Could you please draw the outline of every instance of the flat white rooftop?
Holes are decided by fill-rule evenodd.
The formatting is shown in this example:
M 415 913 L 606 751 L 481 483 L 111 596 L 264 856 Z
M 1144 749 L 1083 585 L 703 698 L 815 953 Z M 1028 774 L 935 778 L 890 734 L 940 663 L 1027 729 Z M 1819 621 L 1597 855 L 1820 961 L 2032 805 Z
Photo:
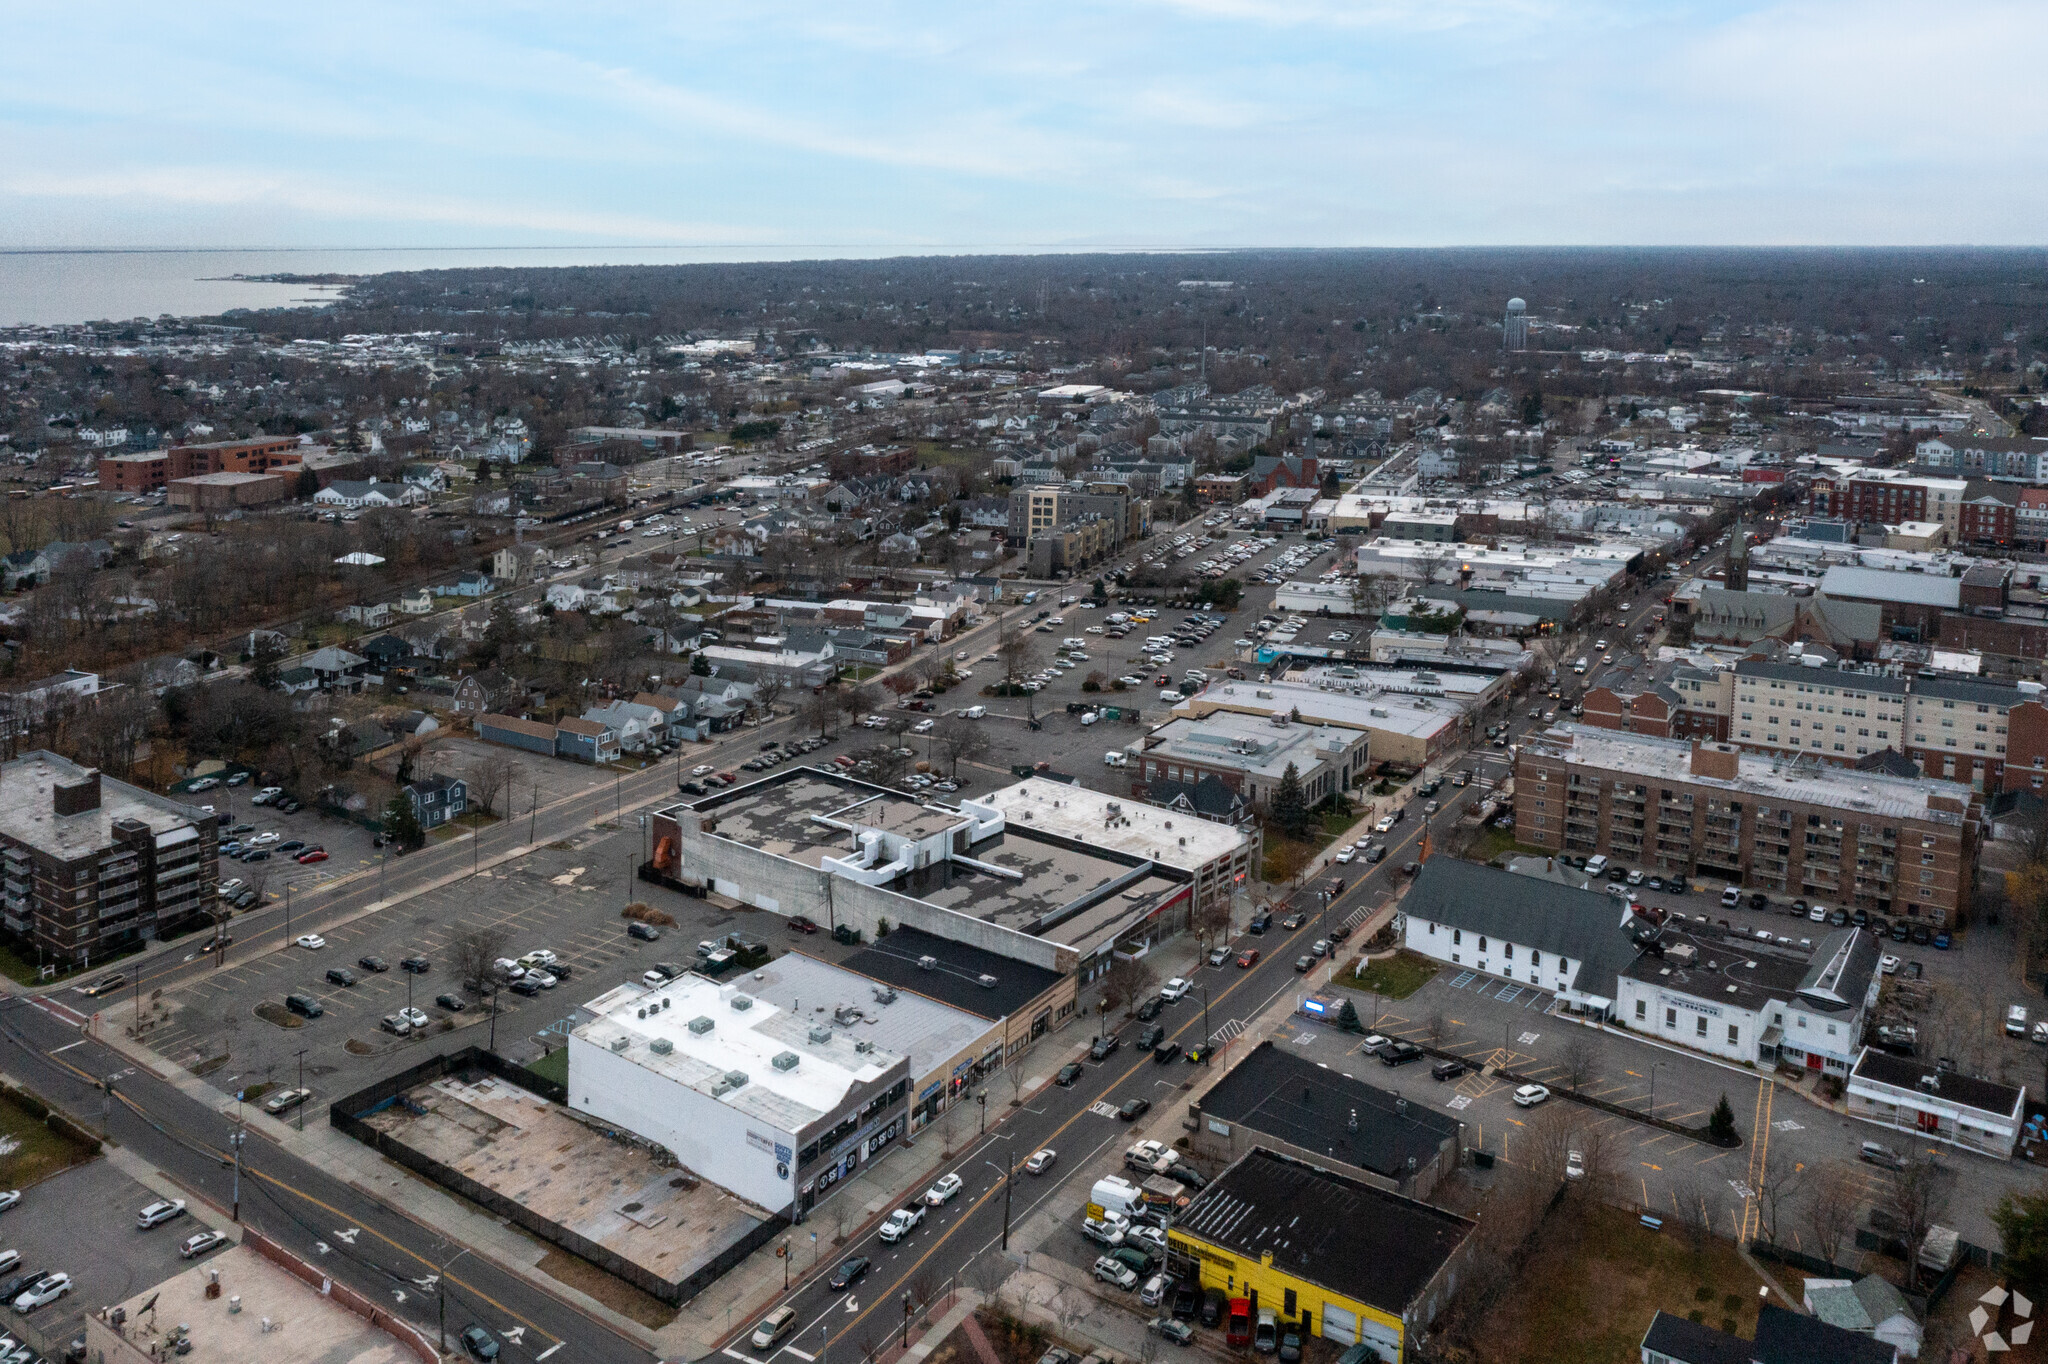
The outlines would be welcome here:
M 1074 840 L 1191 872 L 1219 858 L 1232 857 L 1246 841 L 1234 828 L 1145 805 L 1141 802 L 1052 781 L 1027 780 L 977 799 L 972 803 L 997 809 L 1010 825 Z M 1117 806 L 1115 822 L 1111 823 L 1111 806 Z
M 1944 824 L 1961 824 L 1961 814 L 1930 807 L 1931 797 L 1947 797 L 1966 807 L 1976 794 L 1966 785 L 1934 779 L 1907 779 L 1844 768 L 1797 763 L 1767 755 L 1743 753 L 1738 758 L 1738 776 L 1733 780 L 1699 776 L 1689 771 L 1691 741 L 1629 734 L 1564 723 L 1526 741 L 1524 753 L 1561 757 L 1576 765 L 1660 778 L 1679 777 L 1689 783 L 1771 798 Z
M 663 1080 L 688 1086 L 735 1109 L 794 1132 L 836 1108 L 856 1082 L 872 1083 L 900 1058 L 879 1046 L 859 1050 L 856 1035 L 844 1028 L 814 1023 L 748 991 L 749 976 L 726 985 L 690 973 L 653 990 L 634 984 L 621 985 L 583 1006 L 594 1017 L 574 1029 L 574 1036 L 630 1060 Z M 709 1029 L 691 1030 L 697 1020 L 709 1020 Z M 813 1041 L 814 1025 L 826 1036 Z
M 1456 699 L 1372 691 L 1357 695 L 1300 684 L 1276 683 L 1269 685 L 1236 684 L 1214 687 L 1183 702 L 1174 713 L 1195 718 L 1219 710 L 1265 716 L 1298 713 L 1304 721 L 1355 730 L 1373 730 L 1426 738 L 1461 720 L 1467 709 Z
M 124 1302 L 127 1323 L 118 1332 L 142 1353 L 179 1325 L 189 1327 L 190 1350 L 179 1358 L 187 1364 L 247 1364 L 258 1359 L 268 1364 L 417 1364 L 417 1357 L 393 1337 L 247 1247 L 237 1245 Z M 220 1283 L 220 1297 L 207 1299 L 205 1289 L 216 1272 Z M 150 1313 L 140 1310 L 147 1301 L 156 1304 Z

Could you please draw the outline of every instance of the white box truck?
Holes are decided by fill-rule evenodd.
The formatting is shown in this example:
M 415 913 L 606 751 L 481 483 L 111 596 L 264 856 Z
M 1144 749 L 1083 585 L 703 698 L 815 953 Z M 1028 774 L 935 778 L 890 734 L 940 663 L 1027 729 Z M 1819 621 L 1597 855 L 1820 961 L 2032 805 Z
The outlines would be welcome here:
M 1126 1179 L 1111 1175 L 1098 1180 L 1092 1188 L 1087 1213 L 1090 1218 L 1101 1219 L 1106 1211 L 1129 1217 L 1142 1203 L 1142 1191 L 1139 1186 Z

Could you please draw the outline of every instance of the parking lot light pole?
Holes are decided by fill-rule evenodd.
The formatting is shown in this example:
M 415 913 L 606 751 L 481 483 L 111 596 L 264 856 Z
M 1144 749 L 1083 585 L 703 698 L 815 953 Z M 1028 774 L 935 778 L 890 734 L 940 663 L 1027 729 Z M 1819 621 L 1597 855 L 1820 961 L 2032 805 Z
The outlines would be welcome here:
M 232 1203 L 232 1220 L 239 1223 L 239 1192 L 242 1164 L 242 1157 L 245 1133 L 239 1129 L 229 1137 L 234 1159 L 234 1173 Z
M 298 1087 L 303 1091 L 304 1069 L 304 1058 L 307 1053 L 307 1048 L 301 1048 L 295 1054 L 298 1064 Z M 303 1125 L 305 1102 L 303 1097 L 297 1106 L 297 1129 L 303 1133 Z

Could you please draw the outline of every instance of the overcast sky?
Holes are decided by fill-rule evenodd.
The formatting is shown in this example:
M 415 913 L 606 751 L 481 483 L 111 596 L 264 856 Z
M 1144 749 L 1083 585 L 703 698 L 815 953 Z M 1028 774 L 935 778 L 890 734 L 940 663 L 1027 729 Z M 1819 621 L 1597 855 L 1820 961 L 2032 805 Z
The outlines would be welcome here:
M 27 5 L 16 0 L 0 50 L 0 246 L 680 244 L 809 250 L 1605 243 L 2041 244 L 2048 210 L 2048 2 L 1853 0 L 1132 0 L 1059 4 L 725 3 L 335 4 Z

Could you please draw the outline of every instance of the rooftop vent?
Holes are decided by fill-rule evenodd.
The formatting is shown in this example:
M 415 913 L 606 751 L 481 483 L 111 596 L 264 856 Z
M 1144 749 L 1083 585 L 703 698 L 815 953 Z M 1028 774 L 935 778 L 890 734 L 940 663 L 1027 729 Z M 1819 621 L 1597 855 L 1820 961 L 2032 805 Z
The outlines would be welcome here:
M 647 1016 L 648 1010 L 645 1006 L 640 1006 L 637 1011 L 637 1017 L 644 1020 Z
M 670 1008 L 674 1002 L 673 997 L 665 996 L 661 998 L 657 1007 L 664 1010 Z
M 777 1055 L 772 1059 L 771 1064 L 777 1071 L 790 1072 L 796 1070 L 800 1059 L 796 1052 L 784 1052 Z
M 649 1044 L 650 1050 L 657 1055 L 669 1055 L 673 1050 L 673 1042 L 667 1038 L 655 1038 Z
M 874 1050 L 874 1043 L 866 1040 L 861 1040 L 855 1042 L 855 1051 L 862 1053 L 866 1053 Z
M 990 974 L 983 974 L 978 977 L 978 983 L 984 988 L 994 988 L 998 983 L 998 978 Z
M 628 1048 L 630 1041 L 626 1036 L 618 1036 L 611 1039 L 609 1046 L 613 1052 L 623 1052 Z
M 880 987 L 873 990 L 874 999 L 878 1004 L 886 1006 L 893 1003 L 897 997 L 896 992 L 892 989 Z
M 814 1025 L 808 1030 L 808 1040 L 814 1044 L 825 1044 L 831 1041 L 833 1034 L 829 1027 Z
M 735 1089 L 746 1085 L 750 1078 L 746 1072 L 738 1070 L 733 1070 L 726 1073 L 723 1079 L 726 1084 Z
M 701 1035 L 707 1034 L 713 1031 L 714 1023 L 712 1019 L 707 1016 L 700 1016 L 690 1021 L 687 1028 L 692 1034 Z
M 751 1008 L 754 1001 L 752 997 L 737 993 L 731 1000 L 731 1007 L 736 1011 L 745 1011 Z
M 925 955 L 919 958 L 917 964 L 921 970 L 930 971 L 936 969 L 938 963 L 935 956 Z

